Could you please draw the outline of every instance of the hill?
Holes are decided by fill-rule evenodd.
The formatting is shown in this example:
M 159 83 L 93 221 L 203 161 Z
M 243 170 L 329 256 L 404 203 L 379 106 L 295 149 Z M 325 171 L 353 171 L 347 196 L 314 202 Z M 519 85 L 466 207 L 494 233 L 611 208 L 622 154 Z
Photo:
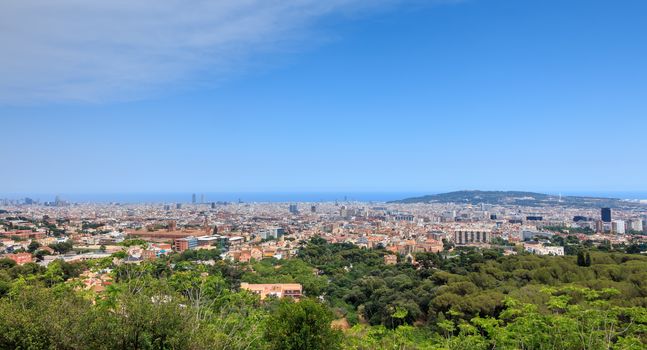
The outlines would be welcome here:
M 619 208 L 620 207 L 634 207 L 640 204 L 615 198 L 590 197 L 576 196 L 558 196 L 532 192 L 514 191 L 490 191 L 466 190 L 404 199 L 390 202 L 393 203 L 452 203 L 471 204 L 476 205 L 481 203 L 497 205 L 543 206 L 560 206 L 590 208 L 609 207 Z

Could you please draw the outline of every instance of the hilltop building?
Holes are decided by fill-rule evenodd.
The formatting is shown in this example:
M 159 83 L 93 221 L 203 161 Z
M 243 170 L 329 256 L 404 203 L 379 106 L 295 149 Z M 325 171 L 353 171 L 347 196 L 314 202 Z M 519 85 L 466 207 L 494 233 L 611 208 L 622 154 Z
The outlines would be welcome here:
M 243 282 L 239 287 L 243 290 L 247 290 L 260 296 L 261 300 L 265 299 L 269 296 L 273 296 L 278 298 L 289 297 L 296 299 L 302 298 L 302 285 L 295 283 L 269 284 L 251 284 Z

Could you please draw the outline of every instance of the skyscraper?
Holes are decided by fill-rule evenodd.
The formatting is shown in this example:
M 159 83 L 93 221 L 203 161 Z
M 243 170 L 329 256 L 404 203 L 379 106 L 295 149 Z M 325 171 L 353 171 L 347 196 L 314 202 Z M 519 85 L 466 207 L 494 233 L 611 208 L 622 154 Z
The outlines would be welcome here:
M 196 195 L 194 192 L 192 195 L 192 203 L 195 204 L 196 202 Z
M 289 207 L 289 212 L 292 214 L 298 214 L 298 209 L 297 204 L 290 204 Z
M 596 221 L 596 233 L 603 233 L 604 231 L 604 224 L 601 220 L 597 220 L 599 221 Z
M 612 221 L 611 209 L 609 208 L 601 208 L 601 220 L 608 223 Z
M 628 219 L 630 220 L 626 220 L 625 227 L 627 231 L 629 231 L 642 232 L 643 228 L 642 224 L 642 220 L 638 219 Z

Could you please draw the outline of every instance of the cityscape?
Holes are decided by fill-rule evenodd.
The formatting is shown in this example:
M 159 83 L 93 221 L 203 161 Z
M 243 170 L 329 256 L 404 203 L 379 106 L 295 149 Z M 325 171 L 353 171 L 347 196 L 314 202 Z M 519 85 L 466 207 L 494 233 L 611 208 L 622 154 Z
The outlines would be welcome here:
M 616 246 L 643 252 L 647 241 L 647 203 L 643 201 L 625 201 L 622 207 L 581 208 L 575 205 L 533 206 L 492 204 L 484 202 L 473 204 L 430 202 L 411 203 L 407 200 L 390 202 L 358 202 L 352 201 L 281 203 L 271 202 L 246 203 L 242 202 L 205 202 L 205 194 L 194 194 L 184 203 L 121 204 L 71 203 L 57 196 L 53 201 L 39 203 L 28 197 L 18 200 L 1 199 L 2 249 L 6 257 L 18 263 L 35 262 L 45 267 L 54 260 L 77 261 L 110 257 L 112 253 L 125 252 L 124 261 L 134 262 L 157 258 L 163 255 L 197 249 L 215 249 L 221 259 L 246 263 L 264 258 L 285 259 L 295 256 L 302 243 L 318 236 L 331 243 L 348 243 L 364 248 L 381 248 L 391 253 L 384 260 L 397 261 L 397 257 L 415 262 L 415 254 L 421 252 L 441 253 L 448 245 L 486 248 L 497 247 L 509 254 L 516 254 L 516 245 L 533 254 L 563 256 L 570 246 L 558 243 L 571 236 L 595 246 Z M 70 242 L 70 249 L 63 254 L 59 254 L 48 246 Z M 122 242 L 136 240 L 141 243 L 125 250 Z M 478 200 L 481 191 L 464 191 Z M 515 199 L 527 201 L 530 194 Z M 495 193 L 505 198 L 505 192 Z M 48 248 L 39 251 L 35 246 Z
M 331 259 L 304 252 L 330 247 L 339 247 L 343 264 L 342 275 L 352 274 L 353 264 L 368 264 L 385 271 L 392 269 L 423 275 L 446 268 L 437 259 L 462 261 L 467 256 L 492 254 L 497 259 L 508 257 L 577 258 L 573 265 L 587 268 L 600 262 L 603 254 L 644 256 L 647 252 L 647 205 L 645 201 L 574 197 L 553 196 L 527 192 L 460 191 L 387 202 L 336 201 L 332 202 L 207 202 L 203 194 L 194 194 L 183 203 L 74 203 L 57 196 L 53 201 L 41 202 L 29 198 L 0 200 L 0 252 L 4 267 L 40 269 L 47 275 L 56 271 L 76 290 L 103 300 L 114 290 L 115 283 L 130 284 L 123 274 L 143 277 L 141 267 L 166 270 L 171 275 L 197 271 L 202 276 L 179 289 L 191 299 L 212 291 L 205 283 L 229 283 L 241 293 L 250 293 L 266 304 L 271 300 L 293 300 L 301 305 L 317 294 L 321 300 L 339 303 L 331 289 L 339 283 L 337 273 L 325 265 L 308 265 L 304 261 Z M 422 308 L 416 304 L 408 305 L 393 301 L 403 316 L 395 315 L 387 307 L 385 316 L 377 317 L 359 308 L 355 311 L 350 303 L 338 310 L 331 326 L 324 324 L 317 334 L 333 331 L 351 332 L 363 323 L 413 322 Z M 481 313 L 493 313 L 486 307 L 468 307 L 449 303 L 449 309 Z M 391 340 L 387 337 L 374 339 L 373 347 L 382 347 Z M 616 202 L 617 207 L 595 207 L 599 200 Z M 230 338 L 242 347 L 255 341 L 243 338 Z M 551 278 L 533 274 L 529 279 L 543 278 L 550 284 Z M 259 332 L 253 324 L 244 324 L 252 332 Z M 15 289 L 3 283 L 4 294 Z M 360 271 L 355 283 L 364 283 Z M 286 337 L 281 335 L 277 342 L 284 345 Z M 362 252 L 358 261 L 349 256 Z M 475 280 L 475 287 L 488 288 Z M 216 344 L 226 349 L 228 342 Z M 641 286 L 645 279 L 633 282 Z M 439 322 L 432 316 L 428 322 Z M 470 261 L 467 266 L 480 266 Z M 644 268 L 635 272 L 644 275 Z M 642 299 L 634 297 L 632 304 Z M 409 293 L 406 289 L 395 293 Z
M 0 350 L 647 350 L 647 20 L 646 0 L 224 0 L 52 1 L 22 0 L 0 2 Z

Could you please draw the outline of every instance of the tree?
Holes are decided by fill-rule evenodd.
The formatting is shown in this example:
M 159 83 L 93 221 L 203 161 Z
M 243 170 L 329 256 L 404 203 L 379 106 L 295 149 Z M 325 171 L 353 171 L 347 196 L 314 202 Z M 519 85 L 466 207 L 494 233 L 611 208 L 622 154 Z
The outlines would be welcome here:
M 577 265 L 582 267 L 586 266 L 585 256 L 583 251 L 579 251 L 577 254 Z
M 36 241 L 31 241 L 29 245 L 28 246 L 28 250 L 30 253 L 34 253 L 37 249 L 41 247 L 40 243 L 39 243 Z
M 73 249 L 73 245 L 72 241 L 68 240 L 68 241 L 49 245 L 49 247 L 53 249 L 55 251 L 60 254 L 64 254 L 72 250 Z
M 442 240 L 443 246 L 443 250 L 447 251 L 452 249 L 454 246 L 454 244 L 450 241 L 444 238 Z
M 15 261 L 7 258 L 0 258 L 0 269 L 12 268 L 13 267 L 17 265 Z
M 591 258 L 589 252 L 587 252 L 585 258 L 585 266 L 589 267 L 590 265 L 591 267 Z
M 35 257 L 37 261 L 43 261 L 45 255 L 50 255 L 50 252 L 45 250 L 38 250 L 34 253 L 34 257 Z
M 626 253 L 631 254 L 640 254 L 641 252 L 640 246 L 636 244 L 632 244 L 626 249 Z
M 41 276 L 46 285 L 50 287 L 56 284 L 64 281 L 64 272 L 62 267 L 62 263 L 60 260 L 56 260 L 48 265 L 46 272 Z
M 305 299 L 299 302 L 295 302 L 291 300 L 285 299 L 280 301 L 278 308 L 269 318 L 266 324 L 264 337 L 269 344 L 269 349 L 294 350 L 315 350 L 319 349 L 324 350 L 332 350 L 340 348 L 341 335 L 339 331 L 332 329 L 330 324 L 333 318 L 331 311 L 323 305 L 315 300 L 311 299 Z
M 213 231 L 213 235 L 217 235 L 218 234 L 218 230 L 217 225 L 214 225 Z
M 147 241 L 140 239 L 129 239 L 122 241 L 119 245 L 127 247 L 135 246 L 139 246 L 146 247 L 148 243 Z

